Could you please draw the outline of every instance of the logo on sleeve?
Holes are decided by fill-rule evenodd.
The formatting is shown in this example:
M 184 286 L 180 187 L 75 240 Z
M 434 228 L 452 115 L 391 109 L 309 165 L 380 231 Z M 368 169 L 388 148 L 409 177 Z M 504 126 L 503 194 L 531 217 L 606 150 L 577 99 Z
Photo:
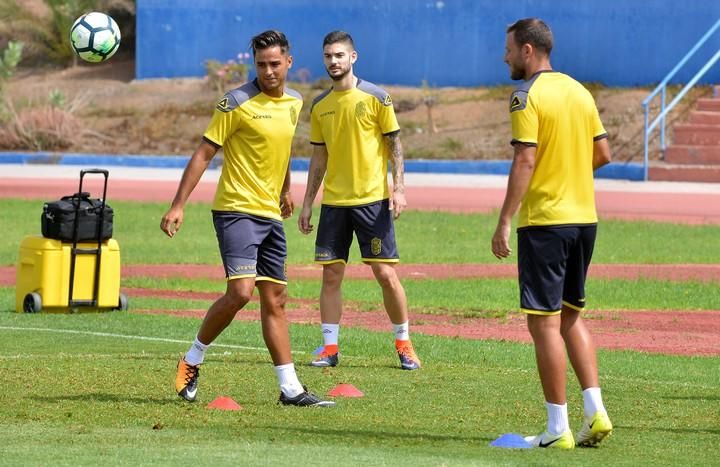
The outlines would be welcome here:
M 390 94 L 386 95 L 383 101 L 383 105 L 388 106 L 392 104 L 392 100 Z
M 518 92 L 516 92 L 511 96 L 510 103 L 510 112 L 521 110 L 525 108 L 527 103 L 527 94 Z
M 228 110 L 228 99 L 229 98 L 225 97 L 218 102 L 216 106 L 217 110 L 219 110 L 225 112 Z

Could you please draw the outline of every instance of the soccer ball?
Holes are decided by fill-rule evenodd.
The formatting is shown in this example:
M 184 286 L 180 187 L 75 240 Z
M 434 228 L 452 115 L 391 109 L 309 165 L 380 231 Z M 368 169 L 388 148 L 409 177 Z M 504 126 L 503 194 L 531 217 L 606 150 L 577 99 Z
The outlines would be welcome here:
M 119 29 L 115 21 L 109 16 L 103 13 L 97 12 L 91 12 L 79 17 L 74 23 L 70 31 L 70 42 L 75 53 L 84 60 L 90 62 L 101 62 L 106 60 L 113 56 L 118 49 L 121 37 Z

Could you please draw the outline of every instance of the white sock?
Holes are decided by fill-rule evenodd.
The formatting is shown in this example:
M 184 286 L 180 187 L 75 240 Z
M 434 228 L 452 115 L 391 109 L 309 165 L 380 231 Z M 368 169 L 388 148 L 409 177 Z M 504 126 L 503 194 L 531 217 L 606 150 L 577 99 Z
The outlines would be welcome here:
M 204 344 L 198 340 L 197 336 L 184 358 L 187 363 L 193 366 L 200 365 L 204 360 L 205 353 L 210 344 Z
M 304 392 L 304 390 L 296 374 L 294 364 L 289 362 L 288 364 L 280 365 L 274 367 L 275 369 L 281 391 L 288 397 L 292 398 Z
M 567 405 L 566 403 L 561 405 L 545 402 L 548 416 L 547 431 L 553 435 L 560 435 L 569 429 L 569 422 L 568 418 Z
M 409 322 L 407 321 L 400 324 L 393 324 L 394 332 L 396 340 L 405 341 L 410 340 L 409 331 Z
M 321 327 L 323 335 L 324 345 L 337 345 L 339 336 L 339 324 L 334 324 L 322 323 Z
M 601 393 L 601 389 L 598 387 L 593 387 L 583 390 L 582 392 L 584 404 L 584 413 L 585 417 L 591 417 L 597 412 L 606 412 L 602 399 Z

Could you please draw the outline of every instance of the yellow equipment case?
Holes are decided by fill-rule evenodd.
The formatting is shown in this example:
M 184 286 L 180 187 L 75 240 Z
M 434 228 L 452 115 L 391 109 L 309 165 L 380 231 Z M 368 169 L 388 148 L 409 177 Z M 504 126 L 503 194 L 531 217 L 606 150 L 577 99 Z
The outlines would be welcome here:
M 63 312 L 78 311 L 81 307 L 91 311 L 98 309 L 127 309 L 127 300 L 120 292 L 120 249 L 116 240 L 110 239 L 104 242 L 101 247 L 97 297 L 97 303 L 93 303 L 96 268 L 96 255 L 76 255 L 75 262 L 72 298 L 70 302 L 70 276 L 73 244 L 37 236 L 27 236 L 21 242 L 16 272 L 16 312 Z M 97 248 L 97 243 L 79 243 L 76 248 L 91 250 Z
M 128 306 L 127 297 L 120 292 L 120 250 L 117 241 L 111 238 L 102 241 L 100 231 L 103 219 L 100 213 L 98 224 L 98 240 L 91 242 L 86 241 L 81 243 L 77 241 L 77 219 L 75 223 L 75 240 L 71 243 L 40 236 L 29 236 L 22 239 L 16 270 L 16 312 L 62 312 L 126 310 Z M 88 173 L 99 173 L 105 175 L 105 187 L 102 200 L 103 210 L 107 186 L 108 171 L 101 169 L 90 169 L 80 171 L 80 193 L 84 175 Z

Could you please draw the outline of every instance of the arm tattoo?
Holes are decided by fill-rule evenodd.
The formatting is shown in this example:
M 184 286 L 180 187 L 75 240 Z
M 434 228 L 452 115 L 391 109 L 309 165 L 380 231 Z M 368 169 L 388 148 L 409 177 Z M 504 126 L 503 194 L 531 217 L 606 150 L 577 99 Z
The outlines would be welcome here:
M 390 151 L 390 160 L 392 168 L 393 182 L 393 191 L 404 193 L 405 189 L 404 182 L 404 158 L 402 144 L 401 144 L 398 131 L 385 137 Z
M 312 175 L 308 181 L 308 194 L 312 194 L 312 199 L 314 199 L 323 181 L 325 169 L 321 168 L 316 168 Z
M 325 147 L 315 147 L 311 158 L 305 195 L 304 199 L 304 203 L 312 204 L 323 181 L 327 167 L 327 161 L 328 155 Z

